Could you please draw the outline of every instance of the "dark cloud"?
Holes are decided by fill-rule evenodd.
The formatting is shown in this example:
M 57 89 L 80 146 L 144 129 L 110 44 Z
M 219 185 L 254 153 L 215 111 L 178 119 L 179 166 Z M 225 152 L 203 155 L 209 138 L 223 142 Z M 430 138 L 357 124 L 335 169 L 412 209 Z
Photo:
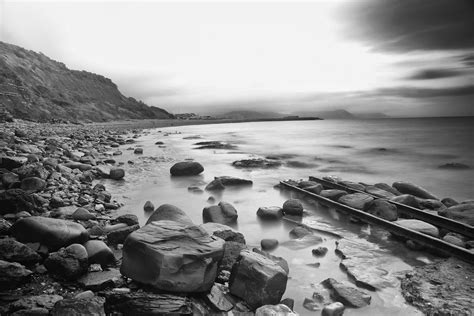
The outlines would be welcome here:
M 448 49 L 459 49 L 474 48 L 474 1 L 470 0 L 357 0 L 351 2 L 341 9 L 339 18 L 345 25 L 342 30 L 347 38 L 365 41 L 375 49 L 393 51 L 429 50 Z
M 428 88 L 406 87 L 402 87 L 386 88 L 378 89 L 374 92 L 370 93 L 378 96 L 392 96 L 408 98 L 424 98 L 439 97 L 472 96 L 474 99 L 474 85 L 468 85 L 464 86 L 461 86 L 445 88 Z
M 443 69 L 439 68 L 441 69 L 425 69 L 416 71 L 413 75 L 410 76 L 406 79 L 417 80 L 424 80 L 437 79 L 455 77 L 460 76 L 465 74 L 465 72 L 460 70 L 450 69 Z

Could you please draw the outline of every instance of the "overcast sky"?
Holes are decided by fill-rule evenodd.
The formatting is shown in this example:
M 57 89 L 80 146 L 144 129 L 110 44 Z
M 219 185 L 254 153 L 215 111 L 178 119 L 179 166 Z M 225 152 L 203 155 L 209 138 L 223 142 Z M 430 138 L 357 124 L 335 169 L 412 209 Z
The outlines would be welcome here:
M 284 112 L 322 110 L 342 108 L 355 112 L 382 112 L 395 116 L 474 115 L 474 0 L 335 0 L 304 2 L 183 2 L 131 1 L 127 2 L 65 1 L 57 2 L 0 0 L 0 40 L 43 53 L 66 64 L 69 68 L 92 71 L 110 77 L 124 94 L 142 100 L 149 105 L 160 106 L 174 113 L 189 111 L 204 113 L 240 109 L 267 110 Z

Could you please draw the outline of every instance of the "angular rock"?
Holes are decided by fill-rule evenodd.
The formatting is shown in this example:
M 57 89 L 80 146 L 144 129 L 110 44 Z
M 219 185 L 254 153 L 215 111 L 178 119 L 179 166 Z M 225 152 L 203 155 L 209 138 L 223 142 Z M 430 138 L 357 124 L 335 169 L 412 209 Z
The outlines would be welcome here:
M 19 219 L 11 228 L 11 233 L 19 242 L 38 242 L 47 246 L 51 250 L 55 250 L 74 243 L 83 243 L 89 239 L 88 233 L 82 225 L 72 222 L 64 220 L 35 216 Z
M 416 208 L 420 209 L 419 198 L 418 200 L 415 196 L 407 194 L 403 194 L 392 198 L 390 200 L 394 202 L 400 203 L 406 205 Z
M 323 285 L 332 290 L 332 296 L 334 300 L 341 302 L 345 305 L 351 307 L 356 308 L 360 308 L 365 306 L 370 305 L 371 300 L 371 296 L 360 290 L 354 287 L 348 282 L 339 282 L 331 278 L 329 278 L 323 281 Z
M 114 264 L 116 260 L 113 252 L 103 241 L 99 240 L 90 240 L 83 244 L 87 252 L 89 265 L 95 263 L 99 264 L 103 266 Z
M 95 219 L 96 217 L 94 214 L 90 213 L 87 209 L 83 208 L 77 208 L 72 215 L 71 214 L 72 219 L 77 220 L 87 221 L 88 220 Z
M 152 202 L 150 201 L 146 201 L 145 205 L 144 206 L 144 211 L 147 212 L 153 212 L 155 208 Z
M 205 190 L 209 190 L 209 191 L 222 189 L 228 186 L 250 186 L 254 183 L 250 180 L 233 177 L 227 176 L 219 176 L 221 177 L 217 177 L 206 186 Z
M 45 260 L 44 264 L 50 274 L 59 279 L 68 280 L 74 280 L 87 272 L 88 266 L 88 255 L 85 247 L 79 244 L 73 244 L 65 248 L 61 248 L 59 251 L 50 254 L 48 258 Z
M 239 297 L 246 301 L 253 309 L 268 304 L 274 305 L 279 303 L 286 288 L 288 277 L 287 273 L 276 263 L 264 256 L 255 252 L 251 252 L 247 250 L 243 250 L 240 254 L 240 258 L 233 267 L 229 283 L 230 293 Z
M 109 288 L 115 287 L 117 282 L 118 284 L 121 279 L 121 275 L 119 269 L 110 269 L 108 270 L 88 273 L 78 279 L 77 282 L 85 289 L 95 291 L 100 291 Z
M 154 221 L 158 221 L 165 220 L 174 221 L 189 225 L 194 225 L 190 218 L 188 217 L 186 213 L 177 207 L 173 205 L 167 204 L 163 204 L 155 210 L 147 220 L 146 225 Z
M 283 212 L 285 215 L 289 215 L 302 216 L 303 214 L 303 206 L 300 200 L 296 199 L 288 199 L 290 200 L 285 201 L 282 208 Z
M 362 210 L 366 208 L 374 199 L 374 198 L 366 194 L 360 193 L 354 193 L 352 194 L 348 194 L 341 197 L 338 200 L 339 203 L 343 204 L 356 209 Z
M 131 226 L 138 225 L 139 223 L 138 217 L 136 215 L 132 214 L 124 214 L 117 217 L 111 221 L 112 224 L 121 223 L 123 223 L 129 226 Z
M 380 198 L 390 199 L 396 196 L 396 195 L 391 192 L 385 190 L 375 186 L 370 186 L 370 185 L 365 187 L 365 192 L 367 192 L 369 194 L 376 196 Z
M 326 190 L 323 190 L 319 193 L 321 196 L 331 200 L 336 201 L 341 197 L 348 194 L 346 191 L 334 189 L 330 189 Z
M 190 302 L 186 297 L 167 294 L 155 294 L 144 292 L 122 293 L 113 291 L 105 293 L 106 301 L 104 305 L 105 311 L 107 315 L 193 315 Z
M 227 298 L 225 294 L 226 291 L 224 285 L 216 283 L 212 286 L 212 287 L 209 294 L 206 295 L 206 298 L 211 305 L 218 310 L 223 312 L 227 312 L 231 310 L 234 306 L 231 301 L 230 302 Z
M 429 192 L 425 189 L 417 185 L 407 182 L 396 182 L 391 185 L 400 192 L 404 194 L 410 194 L 420 198 L 427 199 L 434 199 L 439 200 L 436 196 Z
M 257 211 L 257 216 L 262 219 L 267 220 L 277 220 L 282 218 L 283 216 L 283 210 L 281 207 L 275 206 L 272 206 L 268 207 L 260 207 Z
M 287 261 L 282 257 L 276 256 L 269 253 L 265 251 L 261 250 L 257 248 L 253 248 L 252 251 L 261 255 L 262 255 L 280 266 L 288 275 L 289 273 L 289 266 Z
M 343 304 L 339 302 L 335 302 L 325 306 L 324 307 L 322 311 L 321 316 L 342 316 L 344 312 L 345 308 L 344 304 Z
M 3 205 L 0 209 L 0 214 L 16 213 L 24 211 L 30 211 L 38 209 L 41 207 L 41 203 L 36 197 L 21 189 L 9 189 L 5 191 L 0 191 L 0 205 Z
M 245 239 L 243 234 L 233 229 L 227 225 L 216 223 L 208 222 L 210 223 L 205 223 L 200 225 L 209 235 L 213 235 L 227 241 L 240 243 L 245 245 L 246 243 Z
M 27 159 L 24 157 L 13 157 L 1 156 L 0 159 L 0 168 L 4 168 L 8 170 L 10 170 L 21 167 L 21 166 L 27 162 Z
M 0 291 L 14 289 L 21 285 L 27 281 L 32 272 L 19 263 L 0 260 Z
M 210 235 L 204 230 L 197 226 L 190 226 L 174 221 L 161 220 L 152 222 L 131 234 L 124 243 L 123 250 L 123 260 L 120 270 L 122 274 L 139 282 L 149 284 L 158 289 L 175 292 L 201 292 L 209 290 L 212 286 L 216 277 L 218 264 L 224 254 L 224 240 Z
M 276 305 L 265 305 L 258 308 L 255 312 L 255 316 L 277 316 L 281 315 L 290 316 L 296 316 L 299 314 L 294 313 L 289 307 L 283 304 L 278 304 Z
M 200 163 L 192 161 L 185 161 L 183 162 L 179 162 L 173 165 L 170 169 L 170 174 L 173 176 L 190 176 L 197 175 L 203 172 L 204 170 L 203 166 Z
M 396 221 L 398 218 L 398 211 L 396 206 L 384 200 L 378 199 L 376 199 L 367 205 L 365 211 L 368 213 L 386 220 L 389 221 Z
M 109 244 L 115 245 L 119 244 L 123 244 L 129 235 L 133 232 L 139 229 L 141 227 L 138 225 L 134 225 L 132 226 L 128 226 L 111 231 L 107 233 L 106 237 Z
M 100 297 L 95 297 L 88 299 L 78 299 L 74 298 L 61 300 L 56 303 L 51 311 L 51 316 L 62 316 L 66 315 L 71 316 L 105 316 L 104 305 L 105 299 Z
M 6 238 L 4 239 L 0 239 L 0 260 L 3 260 L 11 262 L 17 262 L 23 265 L 27 266 L 32 265 L 40 261 L 41 259 L 40 255 L 33 250 L 29 247 L 11 238 Z
M 438 228 L 433 225 L 423 221 L 415 219 L 402 219 L 404 220 L 399 220 L 395 221 L 395 223 L 405 228 L 407 228 L 421 233 L 435 237 L 439 237 L 439 232 Z
M 463 170 L 472 168 L 469 165 L 461 163 L 453 162 L 449 162 L 451 163 L 446 163 L 439 166 L 438 167 L 438 168 L 442 169 L 459 170 Z
M 238 217 L 236 209 L 229 203 L 222 201 L 216 206 L 209 206 L 204 208 L 202 214 L 204 223 L 208 222 L 212 222 L 227 225 L 232 225 L 236 223 Z
M 112 168 L 109 173 L 109 178 L 115 180 L 120 180 L 124 178 L 125 174 L 125 173 L 124 169 L 120 168 Z
M 64 298 L 59 295 L 53 295 L 43 294 L 39 295 L 23 297 L 9 305 L 9 312 L 25 311 L 29 311 L 34 310 L 41 308 L 46 310 L 48 315 L 50 310 L 51 310 L 56 302 L 61 300 Z
M 0 235 L 8 235 L 10 233 L 10 229 L 12 225 L 6 220 L 2 218 L 0 220 Z
M 468 225 L 474 226 L 474 203 L 464 203 L 456 205 L 455 205 L 443 210 L 442 210 L 437 213 L 441 216 L 443 216 L 454 220 L 459 221 Z

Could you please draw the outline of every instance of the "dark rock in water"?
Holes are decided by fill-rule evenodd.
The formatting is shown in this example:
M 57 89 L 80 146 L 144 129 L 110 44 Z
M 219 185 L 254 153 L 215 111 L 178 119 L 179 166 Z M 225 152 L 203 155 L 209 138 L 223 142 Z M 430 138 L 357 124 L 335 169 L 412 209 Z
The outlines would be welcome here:
M 189 192 L 197 194 L 201 194 L 205 192 L 200 188 L 196 186 L 191 186 L 189 187 L 188 188 L 188 192 Z
M 21 182 L 21 189 L 28 192 L 35 192 L 43 190 L 46 186 L 46 181 L 40 178 L 34 177 L 30 177 L 28 178 L 24 178 Z
M 396 195 L 390 192 L 383 189 L 379 188 L 375 186 L 370 186 L 370 185 L 365 187 L 365 192 L 367 192 L 369 194 L 376 196 L 380 198 L 390 199 L 396 196 Z
M 51 250 L 55 250 L 74 243 L 83 243 L 89 239 L 88 233 L 82 225 L 72 222 L 64 220 L 35 216 L 19 219 L 11 228 L 11 233 L 19 242 L 38 242 L 47 246 Z
M 373 185 L 378 188 L 391 193 L 397 196 L 402 194 L 398 191 L 398 190 L 389 185 L 385 183 L 377 183 Z
M 257 248 L 253 248 L 252 251 L 261 255 L 262 255 L 267 258 L 279 265 L 288 275 L 289 273 L 289 267 L 288 263 L 284 258 L 277 256 L 271 254 L 265 251 L 261 250 L 260 250 Z
M 154 221 L 159 221 L 164 220 L 175 221 L 187 225 L 194 225 L 194 224 L 184 211 L 173 205 L 167 204 L 163 204 L 155 210 L 147 220 L 146 225 Z
M 319 193 L 321 196 L 331 200 L 336 201 L 341 197 L 347 194 L 347 192 L 342 190 L 334 189 L 329 189 L 327 190 L 323 190 Z
M 0 158 L 0 168 L 3 168 L 8 170 L 12 170 L 20 167 L 27 162 L 27 159 L 24 157 L 11 157 L 3 156 L 1 157 Z
M 279 243 L 277 239 L 262 239 L 261 242 L 261 246 L 262 250 L 266 251 L 270 251 L 275 249 L 276 248 L 277 248 Z
M 139 148 L 135 148 L 134 150 L 134 154 L 143 154 L 143 148 L 137 147 Z
M 441 165 L 437 168 L 443 169 L 460 170 L 464 170 L 472 168 L 468 165 L 461 163 L 452 162 L 450 163 L 446 163 L 442 165 Z
M 287 305 L 283 304 L 278 304 L 276 305 L 265 305 L 260 307 L 255 311 L 255 315 L 257 316 L 278 315 L 293 316 L 297 316 L 299 314 L 294 313 Z
M 303 162 L 301 161 L 291 160 L 293 161 L 287 161 L 285 165 L 291 168 L 312 168 L 317 166 L 316 164 Z
M 29 296 L 23 297 L 9 305 L 9 312 L 16 312 L 20 315 L 31 315 L 29 316 L 36 315 L 35 313 L 28 314 L 28 312 L 41 309 L 45 310 L 47 314 L 42 314 L 38 313 L 37 315 L 49 315 L 49 310 L 51 310 L 56 302 L 61 300 L 64 298 L 59 295 L 52 295 L 44 294 L 40 295 Z M 24 314 L 20 313 L 24 311 Z
M 418 199 L 419 204 L 422 209 L 426 209 L 440 211 L 447 208 L 441 201 L 432 199 Z
M 8 290 L 13 289 L 21 285 L 26 282 L 28 278 L 33 272 L 27 269 L 22 265 L 18 263 L 11 263 L 6 261 L 0 260 L 0 290 Z
M 118 269 L 110 269 L 108 270 L 88 273 L 77 280 L 78 283 L 85 289 L 95 291 L 99 291 L 103 290 L 107 288 L 115 287 L 115 284 L 120 282 L 121 278 L 121 275 Z
M 353 208 L 361 210 L 366 209 L 369 204 L 374 200 L 374 198 L 366 194 L 360 193 L 352 193 L 354 194 L 350 194 L 344 195 L 338 199 L 338 202 Z
M 230 311 L 234 306 L 226 297 L 226 291 L 225 286 L 221 284 L 215 283 L 211 289 L 209 294 L 205 295 L 209 303 L 215 308 L 220 311 L 225 312 Z
M 345 308 L 344 304 L 343 304 L 340 302 L 335 302 L 324 306 L 324 307 L 322 311 L 321 316 L 342 316 L 344 312 Z
M 179 162 L 173 165 L 170 169 L 170 171 L 171 175 L 176 176 L 190 176 L 197 175 L 204 171 L 203 167 L 200 163 L 191 161 L 185 161 L 183 162 Z
M 144 206 L 144 211 L 147 212 L 153 212 L 155 208 L 152 202 L 150 201 L 146 201 L 145 205 Z
M 400 203 L 406 205 L 416 208 L 420 208 L 419 200 L 415 197 L 412 195 L 407 194 L 403 194 L 392 198 L 390 200 L 394 202 Z
M 319 248 L 312 249 L 312 253 L 313 255 L 318 257 L 322 257 L 326 255 L 328 251 L 328 248 L 326 247 L 317 247 Z
M 56 303 L 51 311 L 51 316 L 62 316 L 66 315 L 71 316 L 84 316 L 88 315 L 101 316 L 105 316 L 104 307 L 104 303 L 105 299 L 100 297 L 95 297 L 87 299 L 78 299 L 74 298 L 61 300 Z
M 287 273 L 276 263 L 262 255 L 257 253 L 245 250 L 241 252 L 239 260 L 233 267 L 229 283 L 230 293 L 243 299 L 253 308 L 269 304 L 278 304 L 282 296 L 285 291 L 288 278 Z
M 107 315 L 193 315 L 192 309 L 189 300 L 185 296 L 181 296 L 166 294 L 156 294 L 145 292 L 139 292 L 123 293 L 111 291 L 105 293 L 106 300 L 104 305 L 105 311 Z
M 99 240 L 90 240 L 83 244 L 88 254 L 88 261 L 90 265 L 96 263 L 105 266 L 109 265 L 114 264 L 116 260 L 113 252 L 103 241 Z
M 158 289 L 175 292 L 201 292 L 209 290 L 212 286 L 217 274 L 218 263 L 222 258 L 224 251 L 224 240 L 210 235 L 203 229 L 197 226 L 189 226 L 178 222 L 161 220 L 163 221 L 154 221 L 134 232 L 128 237 L 123 246 L 123 260 L 120 270 L 122 274 L 136 281 L 150 285 Z
M 320 184 L 316 184 L 318 185 L 309 186 L 304 188 L 304 190 L 305 190 L 312 193 L 316 194 L 320 194 L 320 192 L 324 189 L 322 185 Z
M 273 206 L 269 207 L 260 207 L 257 211 L 257 216 L 262 219 L 267 220 L 278 220 L 282 218 L 283 216 L 283 209 L 280 207 L 276 206 Z
M 120 180 L 124 178 L 125 174 L 125 173 L 124 169 L 120 168 L 112 168 L 109 173 L 109 178 L 113 179 L 114 180 Z
M 4 239 L 0 239 L 0 260 L 3 260 L 13 262 L 17 262 L 21 264 L 29 266 L 35 264 L 41 260 L 41 256 L 29 247 L 11 238 L 6 238 Z
M 235 149 L 238 147 L 236 146 L 231 144 L 225 143 L 218 141 L 202 141 L 204 142 L 200 142 L 193 144 L 199 146 L 194 148 L 196 149 Z
M 464 223 L 468 225 L 474 226 L 474 202 L 472 203 L 464 203 L 452 206 L 446 209 L 439 211 L 438 214 L 445 217 Z
M 138 217 L 136 215 L 132 214 L 124 214 L 117 217 L 111 221 L 111 224 L 123 223 L 129 226 L 139 225 Z
M 303 181 L 298 182 L 298 187 L 303 189 L 307 187 L 311 187 L 317 185 L 319 185 L 319 183 L 314 181 L 307 181 L 303 180 Z
M 236 209 L 229 203 L 221 201 L 217 206 L 209 206 L 204 208 L 202 213 L 204 223 L 209 222 L 219 223 L 227 225 L 232 225 L 236 223 L 238 217 Z
M 205 190 L 210 191 L 220 191 L 225 189 L 225 187 L 221 181 L 217 179 L 215 179 L 209 183 L 205 188 Z
M 384 200 L 378 199 L 376 199 L 369 203 L 365 209 L 366 212 L 368 213 L 389 221 L 396 221 L 398 218 L 398 211 L 396 206 Z
M 133 232 L 139 229 L 141 227 L 138 225 L 134 225 L 132 226 L 128 226 L 111 231 L 106 235 L 108 243 L 113 245 L 122 244 L 123 244 L 129 235 Z
M 280 161 L 273 160 L 259 159 L 245 159 L 243 160 L 234 161 L 232 164 L 234 167 L 245 168 L 276 168 L 282 165 Z
M 59 279 L 68 280 L 75 280 L 80 276 L 86 273 L 88 268 L 88 255 L 85 247 L 79 244 L 73 244 L 65 248 L 61 248 L 58 252 L 52 253 L 49 256 L 45 261 L 44 264 L 50 274 Z
M 250 186 L 254 183 L 250 180 L 233 177 L 227 176 L 220 176 L 222 177 L 217 177 L 206 186 L 205 190 L 211 191 L 216 190 L 223 190 L 225 187 L 230 186 Z
M 88 220 L 95 219 L 96 217 L 94 214 L 90 213 L 87 209 L 83 208 L 77 208 L 77 210 L 71 215 L 72 219 L 77 220 L 87 221 Z
M 395 221 L 395 223 L 405 228 L 409 229 L 428 235 L 435 237 L 439 237 L 439 230 L 435 226 L 423 221 L 415 219 L 403 219 L 405 220 L 401 220 Z
M 218 237 L 226 241 L 237 242 L 245 245 L 246 243 L 245 239 L 242 233 L 239 232 L 224 224 L 216 223 L 208 222 L 210 223 L 206 223 L 199 225 L 209 234 Z
M 289 233 L 290 237 L 293 238 L 301 238 L 307 235 L 313 234 L 312 233 L 312 232 L 306 228 L 302 226 L 295 226 Z
M 302 216 L 303 214 L 303 206 L 299 199 L 290 199 L 286 201 L 285 201 L 282 208 L 283 212 L 285 215 L 289 215 Z
M 365 186 L 359 183 L 354 183 L 356 182 L 341 180 L 343 181 L 339 181 L 336 183 L 343 185 L 352 189 L 358 190 L 361 191 L 365 191 Z
M 323 285 L 332 290 L 332 297 L 336 300 L 341 302 L 345 305 L 351 307 L 358 308 L 366 306 L 370 304 L 371 300 L 371 296 L 354 287 L 348 282 L 339 282 L 331 278 L 329 278 L 323 281 Z
M 404 194 L 410 194 L 420 198 L 427 199 L 434 199 L 439 200 L 436 196 L 429 192 L 425 189 L 417 185 L 411 183 L 405 182 L 396 182 L 391 185 L 400 192 Z
M 294 307 L 294 299 L 290 298 L 283 298 L 285 299 L 281 300 L 280 304 L 283 304 L 290 308 L 292 311 Z
M 449 208 L 449 207 L 454 206 L 460 204 L 457 201 L 451 198 L 445 198 L 441 200 L 441 201 L 445 206 Z

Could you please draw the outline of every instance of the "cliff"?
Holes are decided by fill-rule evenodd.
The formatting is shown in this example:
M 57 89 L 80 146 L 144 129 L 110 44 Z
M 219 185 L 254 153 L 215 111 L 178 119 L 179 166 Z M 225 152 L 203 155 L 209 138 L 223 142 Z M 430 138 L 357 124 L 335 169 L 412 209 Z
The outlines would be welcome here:
M 151 107 L 133 98 L 128 98 L 121 94 L 116 85 L 109 79 L 99 75 L 85 71 L 70 70 L 63 63 L 55 61 L 40 53 L 33 52 L 11 44 L 0 42 L 0 108 L 5 109 L 15 118 L 37 121 L 53 121 L 57 120 L 78 121 L 102 121 L 128 119 L 173 118 L 171 114 L 161 108 Z

